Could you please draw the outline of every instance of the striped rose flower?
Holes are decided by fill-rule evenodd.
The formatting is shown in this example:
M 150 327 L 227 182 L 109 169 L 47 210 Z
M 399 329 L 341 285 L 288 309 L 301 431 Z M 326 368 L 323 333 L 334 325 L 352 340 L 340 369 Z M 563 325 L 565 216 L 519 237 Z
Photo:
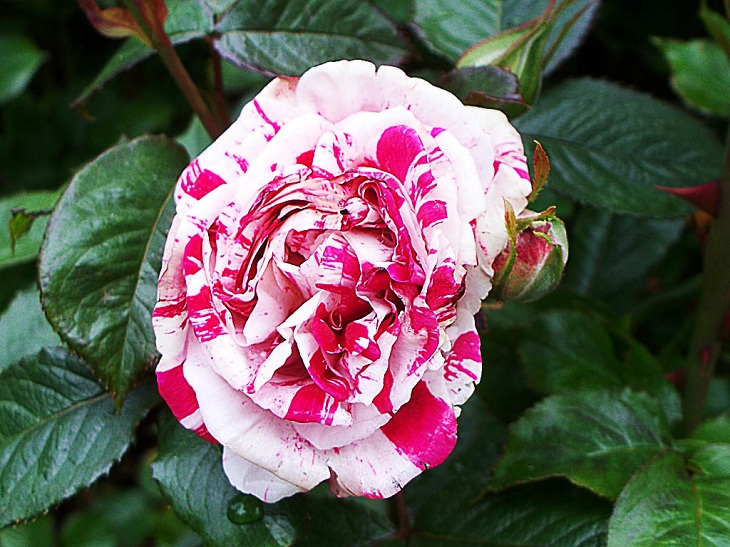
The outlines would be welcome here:
M 182 172 L 175 191 L 177 210 L 166 244 L 153 322 L 161 358 L 156 372 L 160 391 L 180 423 L 223 448 L 223 469 L 234 487 L 270 503 L 326 481 L 337 495 L 391 496 L 422 471 L 441 463 L 456 445 L 458 407 L 469 398 L 481 373 L 480 347 L 473 317 L 491 286 L 492 262 L 507 243 L 504 199 L 519 213 L 531 189 L 520 137 L 501 112 L 464 106 L 456 97 L 398 69 L 359 61 L 340 61 L 313 68 L 299 78 L 276 78 L 244 109 L 236 122 Z

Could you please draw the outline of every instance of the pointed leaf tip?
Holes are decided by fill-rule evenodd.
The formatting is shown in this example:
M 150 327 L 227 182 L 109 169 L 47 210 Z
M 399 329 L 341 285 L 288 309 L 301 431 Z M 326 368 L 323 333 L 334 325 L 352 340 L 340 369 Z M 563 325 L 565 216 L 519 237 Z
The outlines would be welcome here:
M 104 9 L 100 8 L 96 0 L 78 0 L 79 5 L 84 12 L 90 24 L 102 35 L 112 38 L 123 38 L 131 36 L 135 36 L 148 45 L 150 45 L 145 34 L 142 31 L 130 13 L 126 8 L 118 7 L 112 7 Z
M 533 189 L 528 198 L 528 202 L 533 202 L 537 197 L 547 182 L 550 171 L 550 162 L 546 152 L 540 143 L 535 139 L 535 149 L 533 157 L 533 167 L 534 171 L 533 176 Z
M 677 196 L 694 205 L 713 216 L 717 214 L 720 201 L 722 188 L 719 179 L 714 179 L 706 183 L 691 187 L 675 187 L 657 186 L 658 189 L 667 193 Z

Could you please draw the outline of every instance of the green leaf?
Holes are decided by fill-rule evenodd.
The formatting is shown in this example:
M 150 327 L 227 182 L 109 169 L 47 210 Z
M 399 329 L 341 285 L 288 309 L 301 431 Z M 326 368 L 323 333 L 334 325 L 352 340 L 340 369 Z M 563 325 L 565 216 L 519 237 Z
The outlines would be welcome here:
M 220 447 L 205 441 L 192 432 L 182 428 L 169 413 L 165 413 L 160 421 L 160 449 L 158 457 L 152 465 L 153 476 L 159 483 L 163 492 L 180 518 L 194 529 L 209 546 L 241 545 L 267 546 L 272 545 L 310 545 L 318 547 L 346 545 L 364 545 L 387 538 L 393 531 L 392 525 L 383 517 L 355 502 L 324 497 L 298 495 L 275 504 L 262 504 L 263 519 L 238 525 L 228 518 L 229 502 L 244 496 L 231 486 L 222 469 L 222 453 Z
M 626 358 L 620 358 L 615 353 L 613 340 L 609 334 L 594 317 L 582 312 L 570 310 L 556 310 L 541 314 L 518 347 L 530 384 L 543 393 L 568 393 L 579 390 L 620 387 L 629 387 L 635 390 L 643 390 L 654 396 L 660 402 L 668 422 L 676 421 L 679 417 L 680 400 L 676 391 L 663 376 L 663 371 L 657 360 L 638 342 L 632 341 Z
M 162 491 L 179 517 L 201 536 L 206 543 L 214 546 L 223 545 L 279 545 L 263 521 L 242 525 L 235 524 L 227 518 L 228 502 L 240 493 L 231 486 L 222 469 L 222 452 L 220 447 L 203 440 L 194 433 L 184 428 L 166 411 L 159 422 L 159 455 L 152 464 L 153 477 L 159 482 Z
M 265 512 L 271 512 L 264 517 L 264 522 L 269 522 L 268 527 L 273 533 L 274 517 L 279 514 L 278 526 L 291 521 L 297 531 L 296 545 L 311 547 L 368 546 L 380 544 L 391 537 L 395 531 L 393 524 L 386 516 L 368 507 L 366 500 L 348 500 L 336 499 L 328 493 L 326 498 L 313 495 L 300 495 L 286 499 L 273 506 L 264 506 Z M 376 503 L 384 503 L 379 500 L 372 500 Z
M 28 212 L 24 209 L 11 209 L 11 219 L 9 222 L 9 227 L 11 239 L 11 249 L 14 254 L 16 244 L 19 238 L 28 233 L 31 229 L 33 224 L 36 219 L 50 214 L 51 211 L 33 212 Z
M 176 45 L 210 34 L 214 29 L 214 9 L 204 0 L 166 0 L 168 14 L 165 23 L 165 30 L 172 42 Z
M 720 415 L 730 413 L 730 377 L 717 375 L 710 380 L 710 382 L 705 404 L 705 408 L 703 414 L 703 419 L 714 418 Z
M 413 533 L 409 546 L 460 546 L 472 544 L 497 547 L 508 545 L 531 546 L 535 547 L 549 545 L 592 546 L 604 544 L 611 508 L 611 504 L 587 491 L 558 480 L 548 480 L 533 484 L 520 486 L 497 493 L 491 493 L 470 499 L 462 495 L 463 489 L 454 484 L 433 494 L 416 516 Z
M 156 358 L 155 342 L 151 327 L 151 313 L 156 300 L 157 280 L 165 238 L 175 211 L 171 196 L 175 181 L 187 163 L 187 154 L 180 145 L 166 138 L 146 136 L 108 150 L 77 173 L 51 216 L 40 257 L 39 274 L 43 305 L 49 320 L 69 346 L 86 360 L 121 401 L 135 380 Z
M 54 525 L 53 518 L 49 515 L 45 515 L 35 520 L 17 526 L 4 528 L 0 532 L 0 544 L 4 547 L 42 547 L 55 545 L 54 540 Z
M 687 464 L 679 453 L 670 450 L 661 454 L 645 466 L 628 484 L 618 500 L 610 523 L 608 543 L 609 547 L 664 545 L 690 546 L 695 545 L 725 545 L 730 534 L 730 476 L 727 463 L 730 459 L 730 445 L 726 444 L 704 446 L 692 455 Z
M 201 0 L 167 0 L 168 15 L 165 21 L 165 30 L 174 46 L 179 45 L 212 33 L 214 24 L 212 8 Z M 109 60 L 96 77 L 73 102 L 71 106 L 75 107 L 85 102 L 115 76 L 153 55 L 154 51 L 136 38 L 129 38 Z
M 496 416 L 505 423 L 514 421 L 528 408 L 538 401 L 538 395 L 528 384 L 523 367 L 519 366 L 520 359 L 517 352 L 518 345 L 524 337 L 525 333 L 538 314 L 532 305 L 514 301 L 506 301 L 497 309 L 486 309 L 478 317 L 481 324 L 489 325 L 488 329 L 480 328 L 481 350 L 483 364 L 482 379 L 477 388 L 477 392 Z
M 19 236 L 13 249 L 11 226 L 14 210 L 23 209 L 30 212 L 52 209 L 60 197 L 60 192 L 50 191 L 38 191 L 36 192 L 20 193 L 0 199 L 0 268 L 6 267 L 33 260 L 37 257 L 48 219 L 44 217 L 40 217 L 34 222 L 27 232 Z
M 0 49 L 3 53 L 2 68 L 0 72 L 0 104 L 10 101 L 22 93 L 46 58 L 46 54 L 40 50 L 36 46 L 30 39 L 16 33 L 0 32 Z
M 213 10 L 216 15 L 220 15 L 222 14 L 237 2 L 240 0 L 205 0 L 205 3 Z
M 0 373 L 9 366 L 24 357 L 36 354 L 43 346 L 59 346 L 60 340 L 51 327 L 41 309 L 39 292 L 34 288 L 28 288 L 17 293 L 5 311 L 0 317 L 0 368 Z
M 466 67 L 455 69 L 444 76 L 438 84 L 453 93 L 466 104 L 491 108 L 504 109 L 515 104 L 525 104 L 519 92 L 519 82 L 516 76 L 507 70 L 494 66 L 482 66 L 478 67 Z
M 691 438 L 708 442 L 715 442 L 730 443 L 730 414 L 724 413 L 700 424 L 692 433 Z
M 692 210 L 690 204 L 659 190 L 655 186 L 692 186 L 717 177 L 720 171 L 721 147 L 713 135 L 693 117 L 679 110 L 641 94 L 604 82 L 584 79 L 568 81 L 544 93 L 533 109 L 515 121 L 528 148 L 535 139 L 543 145 L 551 161 L 551 188 L 607 211 L 657 217 L 676 217 Z
M 709 40 L 698 40 L 686 41 L 654 38 L 654 42 L 662 51 L 670 65 L 672 74 L 671 81 L 673 89 L 690 105 L 706 113 L 722 116 L 730 116 L 730 60 L 718 44 Z
M 640 466 L 671 443 L 669 430 L 657 403 L 647 395 L 626 390 L 621 392 L 603 390 L 561 394 L 550 396 L 525 413 L 521 419 L 511 425 L 505 454 L 496 467 L 492 487 L 498 488 L 517 483 L 553 476 L 564 476 L 576 484 L 586 487 L 603 496 L 612 499 L 618 495 L 626 482 Z
M 554 19 L 557 14 L 556 10 L 550 10 L 533 20 L 517 27 L 506 30 L 479 42 L 465 51 L 457 62 L 457 67 L 498 66 L 516 75 L 519 81 L 519 93 L 526 103 L 532 105 L 537 97 L 542 84 L 543 60 L 547 53 L 546 47 L 548 36 L 554 24 Z M 508 116 L 515 117 L 526 110 L 525 105 L 515 105 L 507 111 Z
M 404 25 L 408 24 L 413 20 L 414 10 L 414 0 L 369 0 L 372 4 L 387 16 L 397 23 Z
M 198 116 L 193 116 L 190 122 L 184 132 L 177 136 L 176 140 L 184 147 L 191 158 L 196 157 L 206 148 L 211 144 L 211 140 Z
M 574 53 L 584 40 L 592 26 L 601 4 L 600 0 L 576 0 L 569 3 L 569 0 L 558 0 L 557 5 L 567 4 L 557 16 L 552 30 L 547 41 L 547 50 L 552 52 L 544 70 L 545 74 L 551 73 L 564 61 Z M 540 15 L 547 8 L 548 0 L 543 0 L 535 2 L 524 0 L 516 2 L 505 0 L 503 4 L 504 22 L 504 28 L 511 28 Z
M 477 0 L 467 0 L 459 2 L 453 2 L 449 0 L 415 0 L 415 12 L 414 21 L 423 34 L 430 47 L 455 62 L 467 48 L 481 40 L 494 35 L 504 29 L 500 15 L 502 0 L 481 1 Z
M 295 2 L 291 0 L 241 0 L 225 13 L 215 29 L 223 35 L 216 42 L 216 48 L 223 57 L 242 67 L 251 67 L 268 74 L 298 76 L 311 67 L 329 61 L 343 59 L 366 59 L 378 64 L 398 64 L 407 53 L 405 44 L 397 33 L 395 25 L 389 21 L 370 4 L 359 0 L 310 0 Z
M 63 546 L 84 547 L 99 547 L 106 545 L 113 547 L 132 547 L 144 545 L 177 546 L 201 544 L 200 539 L 176 517 L 159 493 L 159 489 L 154 482 L 155 497 L 138 487 L 124 488 L 117 483 L 114 488 L 95 489 L 88 505 L 67 515 L 61 520 L 61 542 Z
M 460 2 L 453 2 L 449 0 L 415 0 L 415 22 L 422 32 L 428 44 L 436 51 L 455 61 L 461 56 L 466 49 L 480 41 L 504 31 L 518 26 L 540 15 L 546 8 L 548 1 L 465 0 Z M 560 14 L 549 36 L 547 44 L 548 49 L 552 48 L 560 37 L 561 33 L 580 10 L 589 6 L 587 10 L 567 32 L 565 37 L 548 64 L 546 71 L 550 72 L 571 54 L 580 43 L 586 33 L 597 10 L 599 3 L 588 0 L 577 0 Z
M 601 325 L 590 316 L 582 312 L 569 310 L 556 310 L 541 315 L 519 346 L 519 352 L 524 364 L 531 385 L 543 393 L 556 393 L 576 391 L 580 389 L 589 389 L 619 387 L 623 382 L 619 375 L 619 360 L 615 357 L 611 338 Z
M 727 16 L 714 11 L 708 8 L 706 0 L 704 0 L 700 4 L 700 10 L 699 14 L 710 36 L 714 38 L 721 47 L 727 56 L 730 58 L 730 21 Z M 728 10 L 726 2 L 726 12 Z
M 629 310 L 637 304 L 646 285 L 646 278 L 652 268 L 669 253 L 671 247 L 679 238 L 686 224 L 683 220 L 661 220 L 612 214 L 606 211 L 587 208 L 579 213 L 573 225 L 570 250 L 571 254 L 562 283 L 564 287 L 570 288 L 580 294 L 589 294 L 604 300 L 621 312 Z
M 42 350 L 39 354 L 7 368 L 0 374 L 0 495 L 0 526 L 33 517 L 80 489 L 89 485 L 108 470 L 122 456 L 133 439 L 136 426 L 157 399 L 155 386 L 148 384 L 132 391 L 120 414 L 116 413 L 113 397 L 99 384 L 85 364 L 61 348 Z

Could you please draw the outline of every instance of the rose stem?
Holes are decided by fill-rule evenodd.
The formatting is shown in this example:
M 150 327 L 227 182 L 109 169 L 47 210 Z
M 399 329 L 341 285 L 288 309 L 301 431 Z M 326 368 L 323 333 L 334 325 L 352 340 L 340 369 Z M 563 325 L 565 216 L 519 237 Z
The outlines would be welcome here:
M 399 539 L 408 539 L 411 535 L 412 531 L 409 518 L 407 504 L 402 491 L 400 491 L 391 498 L 389 500 L 391 521 L 398 525 L 398 530 L 395 536 Z
M 730 128 L 727 137 L 724 161 L 720 179 L 721 183 L 721 196 L 717 214 L 711 225 L 704 253 L 704 271 L 695 325 L 690 342 L 686 365 L 687 373 L 683 403 L 683 433 L 688 436 L 701 421 L 710 384 L 721 349 L 721 327 L 730 302 L 730 267 L 727 260 L 730 255 Z
M 211 52 L 211 60 L 213 75 L 214 91 L 215 89 L 214 101 L 215 113 L 225 127 L 229 126 L 231 122 L 225 96 L 222 69 L 222 63 L 220 55 L 213 44 L 212 40 L 208 40 Z
M 210 137 L 215 140 L 223 131 L 203 99 L 200 93 L 176 52 L 168 36 L 164 30 L 164 21 L 160 21 L 156 10 L 152 7 L 148 10 L 155 19 L 148 22 L 134 0 L 123 0 L 126 6 L 141 29 L 147 34 L 154 48 L 193 110 L 199 118 Z M 155 4 L 147 0 L 147 5 Z

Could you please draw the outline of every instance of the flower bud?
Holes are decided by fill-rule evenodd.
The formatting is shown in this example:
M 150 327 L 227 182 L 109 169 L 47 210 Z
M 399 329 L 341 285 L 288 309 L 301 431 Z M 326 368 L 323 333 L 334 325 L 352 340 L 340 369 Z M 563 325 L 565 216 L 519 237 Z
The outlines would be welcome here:
M 562 221 L 550 214 L 547 219 L 545 214 L 536 215 L 530 212 L 529 216 L 518 219 L 514 233 L 505 249 L 498 255 L 493 263 L 495 273 L 493 290 L 490 295 L 498 298 L 528 302 L 538 299 L 555 289 L 559 284 L 568 255 L 568 246 L 566 230 Z

